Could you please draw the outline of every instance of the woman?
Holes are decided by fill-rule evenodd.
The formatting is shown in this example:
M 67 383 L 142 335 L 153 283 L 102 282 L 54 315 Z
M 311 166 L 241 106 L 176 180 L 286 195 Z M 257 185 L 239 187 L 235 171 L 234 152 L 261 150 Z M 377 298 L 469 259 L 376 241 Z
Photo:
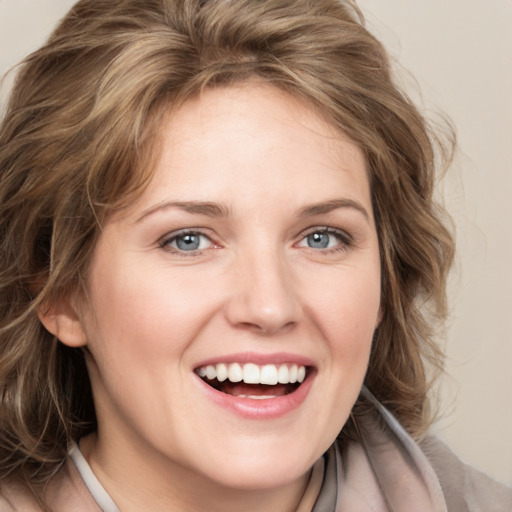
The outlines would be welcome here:
M 28 58 L 14 88 L 0 136 L 2 258 L 1 283 L 1 443 L 0 510 L 251 510 L 290 511 L 379 510 L 408 511 L 510 509 L 510 493 L 459 463 L 442 445 L 424 435 L 429 425 L 427 365 L 440 369 L 443 360 L 433 340 L 432 320 L 445 316 L 445 280 L 453 255 L 452 239 L 432 198 L 436 149 L 447 155 L 413 105 L 393 84 L 385 51 L 363 26 L 356 7 L 333 0 L 251 1 L 85 0 L 77 3 L 43 48 Z M 471 496 L 461 485 L 478 486 Z

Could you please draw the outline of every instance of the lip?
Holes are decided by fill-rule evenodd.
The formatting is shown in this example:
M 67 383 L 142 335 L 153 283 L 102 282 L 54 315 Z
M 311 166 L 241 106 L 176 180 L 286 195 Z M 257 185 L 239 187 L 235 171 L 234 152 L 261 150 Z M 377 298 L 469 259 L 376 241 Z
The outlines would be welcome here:
M 233 363 L 237 362 L 242 364 L 250 362 L 260 365 L 271 364 L 300 364 L 309 368 L 305 380 L 295 391 L 287 395 L 261 400 L 240 397 L 224 393 L 213 388 L 197 375 L 195 376 L 201 391 L 213 403 L 243 418 L 253 420 L 267 420 L 280 418 L 298 409 L 308 396 L 316 375 L 316 370 L 310 359 L 293 354 L 282 353 L 276 354 L 264 354 L 245 353 L 207 359 L 201 362 L 195 368 L 220 363 Z
M 260 366 L 268 364 L 273 364 L 277 365 L 282 364 L 295 364 L 313 368 L 315 366 L 312 360 L 306 357 L 295 354 L 280 352 L 282 353 L 267 354 L 244 352 L 245 353 L 232 354 L 210 358 L 202 361 L 196 365 L 194 369 L 196 370 L 201 367 L 218 364 L 219 363 L 241 363 L 239 364 L 253 363 Z

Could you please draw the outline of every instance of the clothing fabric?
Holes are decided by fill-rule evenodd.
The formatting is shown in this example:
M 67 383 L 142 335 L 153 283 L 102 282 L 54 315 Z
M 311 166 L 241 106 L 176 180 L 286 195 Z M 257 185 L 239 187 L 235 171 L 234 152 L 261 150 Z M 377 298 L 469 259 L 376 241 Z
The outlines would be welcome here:
M 297 512 L 512 512 L 512 490 L 495 482 L 485 475 L 465 465 L 441 442 L 431 436 L 417 445 L 397 421 L 367 390 L 362 393 L 373 405 L 373 410 L 357 420 L 361 442 L 335 442 L 322 458 L 314 465 L 309 482 Z M 48 485 L 44 498 L 54 512 L 120 512 L 97 478 L 75 444 L 64 468 Z M 43 508 L 25 490 L 15 486 L 0 492 L 0 512 L 42 512 Z

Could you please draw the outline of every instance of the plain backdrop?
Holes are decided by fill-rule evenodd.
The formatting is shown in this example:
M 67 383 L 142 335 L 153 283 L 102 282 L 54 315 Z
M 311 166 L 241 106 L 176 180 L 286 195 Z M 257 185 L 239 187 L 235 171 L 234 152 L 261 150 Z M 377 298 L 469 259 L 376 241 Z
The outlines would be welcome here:
M 383 42 L 399 63 L 398 76 L 412 97 L 419 101 L 427 116 L 441 111 L 450 117 L 457 128 L 460 149 L 443 186 L 447 206 L 457 225 L 458 257 L 450 285 L 451 314 L 446 342 L 447 374 L 441 385 L 443 419 L 436 424 L 435 431 L 465 460 L 504 482 L 512 485 L 512 154 L 512 0 L 360 0 L 359 4 L 366 16 L 368 26 Z M 0 0 L 0 75 L 43 42 L 55 24 L 74 2 L 70 0 Z M 10 83 L 8 78 L 0 91 L 3 102 Z

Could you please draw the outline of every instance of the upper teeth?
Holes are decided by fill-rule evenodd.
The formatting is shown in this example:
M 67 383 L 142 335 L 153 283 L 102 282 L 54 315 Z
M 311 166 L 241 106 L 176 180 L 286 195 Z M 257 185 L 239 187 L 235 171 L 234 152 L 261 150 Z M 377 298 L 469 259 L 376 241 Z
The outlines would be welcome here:
M 269 364 L 261 366 L 251 363 L 244 364 L 234 363 L 229 364 L 219 363 L 219 364 L 200 367 L 197 372 L 200 377 L 205 377 L 209 379 L 216 379 L 222 382 L 227 379 L 231 382 L 236 383 L 242 381 L 247 384 L 261 384 L 272 385 L 279 384 L 302 383 L 306 374 L 306 370 L 305 366 L 294 364 L 286 365 L 288 364 L 277 365 Z

